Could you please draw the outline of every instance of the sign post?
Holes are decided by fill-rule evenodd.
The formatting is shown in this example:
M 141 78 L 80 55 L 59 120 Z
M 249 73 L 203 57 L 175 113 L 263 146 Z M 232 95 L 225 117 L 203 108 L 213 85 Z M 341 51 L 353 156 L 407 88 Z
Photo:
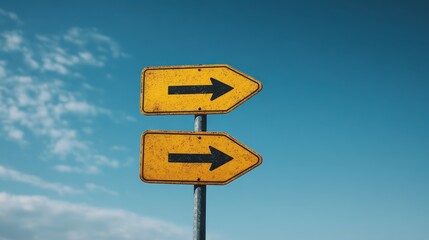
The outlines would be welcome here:
M 194 218 L 193 231 L 194 240 L 205 240 L 206 230 L 206 185 L 194 185 L 194 201 L 193 214 Z M 207 115 L 195 115 L 194 120 L 194 132 L 203 132 L 207 131 Z

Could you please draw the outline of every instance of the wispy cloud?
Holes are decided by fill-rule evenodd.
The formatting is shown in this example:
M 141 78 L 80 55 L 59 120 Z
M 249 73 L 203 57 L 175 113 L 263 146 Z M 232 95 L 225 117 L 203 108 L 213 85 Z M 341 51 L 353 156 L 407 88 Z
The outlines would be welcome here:
M 135 117 L 128 115 L 127 114 L 126 119 L 127 121 L 132 122 L 137 122 L 137 119 Z
M 1 137 L 24 144 L 30 135 L 48 140 L 48 153 L 53 157 L 72 160 L 77 166 L 58 165 L 55 169 L 62 172 L 87 173 L 98 173 L 101 167 L 119 167 L 119 162 L 97 152 L 91 141 L 86 140 L 82 137 L 91 132 L 91 128 L 84 125 L 78 129 L 71 127 L 77 118 L 88 120 L 92 117 L 103 115 L 111 116 L 111 111 L 91 103 L 87 97 L 80 92 L 70 90 L 71 82 L 66 82 L 62 78 L 70 79 L 82 73 L 78 73 L 79 67 L 102 67 L 113 58 L 125 56 L 116 42 L 108 36 L 104 35 L 94 28 L 86 29 L 74 27 L 60 34 L 28 36 L 22 29 L 11 29 L 0 31 L 0 53 L 4 59 L 0 61 L 0 131 L 4 132 Z M 20 20 L 16 14 L 0 9 L 0 16 L 10 20 Z M 13 63 L 8 63 L 9 59 L 13 59 Z
M 13 140 L 17 141 L 21 143 L 24 143 L 24 132 L 19 129 L 16 128 L 12 126 L 4 126 L 4 130 L 6 131 L 8 137 Z
M 32 49 L 36 46 L 33 46 L 27 42 L 22 31 L 14 29 L 16 30 L 7 30 L 0 33 L 0 51 L 4 52 L 10 55 L 17 53 L 21 53 L 23 62 L 31 69 L 38 69 L 40 65 L 34 58 L 34 54 Z
M 40 178 L 40 177 L 25 173 L 0 165 L 0 179 L 28 184 L 38 188 L 53 191 L 61 195 L 68 194 L 76 194 L 86 192 L 98 192 L 105 193 L 111 195 L 117 196 L 119 194 L 117 192 L 100 185 L 93 183 L 85 183 L 85 190 L 81 189 L 77 189 L 63 184 L 54 182 L 50 182 Z M 90 173 L 93 171 L 99 171 L 95 168 L 96 169 L 91 168 L 81 169 L 65 165 L 57 165 L 56 167 L 58 171 L 63 172 L 82 172 L 84 171 Z
M 2 50 L 5 51 L 16 51 L 20 50 L 22 46 L 23 40 L 22 33 L 21 35 L 20 31 L 4 31 L 6 32 L 2 32 L 1 35 L 3 39 L 2 43 Z
M 92 44 L 97 43 L 98 45 L 98 49 L 103 52 L 111 52 L 114 57 L 123 57 L 128 56 L 124 53 L 123 53 L 118 44 L 114 40 L 107 36 L 100 33 L 96 28 L 85 29 L 77 27 L 72 27 L 74 28 L 69 29 L 67 33 L 63 37 L 63 39 L 78 46 L 85 47 L 91 46 Z
M 30 76 L 21 75 L 3 76 L 0 91 L 0 121 L 4 130 L 12 140 L 25 140 L 25 135 L 24 131 L 43 137 L 50 139 L 50 152 L 56 155 L 62 156 L 66 156 L 75 152 L 88 151 L 87 143 L 79 139 L 77 130 L 70 128 L 67 118 L 69 115 L 86 116 L 95 115 L 106 112 L 105 110 L 95 106 L 80 98 L 78 95 L 66 90 L 63 83 L 59 80 L 55 80 L 42 82 Z
M 131 212 L 116 209 L 100 208 L 86 205 L 54 200 L 41 196 L 30 196 L 14 195 L 0 191 L 0 238 L 9 239 L 25 239 L 29 240 L 44 239 L 60 239 L 69 240 L 76 239 L 83 240 L 102 239 L 106 240 L 123 239 L 133 240 L 142 239 L 172 240 L 191 239 L 191 229 L 181 227 L 171 223 L 156 219 L 141 216 Z
M 119 166 L 119 162 L 116 160 L 109 159 L 109 158 L 103 155 L 97 155 L 99 154 L 95 155 L 94 154 L 94 159 L 96 164 L 102 166 L 107 166 L 111 167 L 116 168 Z
M 118 194 L 118 193 L 103 186 L 92 183 L 87 183 L 85 186 L 87 190 L 94 192 L 101 192 L 106 193 L 108 194 L 117 196 Z
M 0 78 L 2 78 L 6 76 L 6 62 L 2 60 L 0 60 Z
M 0 33 L 0 50 L 5 52 L 14 53 L 20 53 L 25 64 L 32 69 L 36 69 L 42 72 L 53 72 L 62 75 L 73 73 L 74 69 L 78 67 L 85 66 L 103 67 L 111 57 L 115 58 L 127 56 L 121 50 L 118 44 L 110 38 L 102 34 L 96 29 L 84 29 L 75 27 L 62 34 L 54 35 L 40 35 L 26 37 L 23 31 L 18 29 L 7 30 Z
M 127 151 L 128 149 L 127 147 L 118 145 L 115 145 L 111 147 L 111 150 L 118 151 Z
M 40 188 L 57 192 L 57 193 L 62 195 L 65 194 L 73 194 L 80 193 L 81 191 L 72 187 L 58 183 L 48 182 L 36 176 L 20 172 L 13 169 L 7 168 L 1 165 L 0 166 L 0 178 L 13 181 L 29 184 L 34 186 Z
M 122 52 L 118 44 L 108 36 L 101 34 L 96 28 L 86 29 L 75 27 L 73 27 L 63 34 L 50 36 L 42 35 L 36 35 L 38 51 L 40 53 L 41 69 L 44 71 L 52 71 L 63 75 L 70 73 L 71 68 L 84 65 L 99 67 L 103 67 L 110 57 L 123 57 L 127 55 Z
M 98 167 L 93 165 L 85 166 L 73 166 L 61 164 L 53 167 L 53 169 L 59 172 L 66 173 L 79 173 L 90 174 L 94 174 L 99 172 L 99 168 Z
M 13 21 L 16 22 L 21 23 L 21 21 L 18 16 L 14 12 L 8 11 L 5 10 L 0 8 L 0 16 L 8 18 L 8 19 Z

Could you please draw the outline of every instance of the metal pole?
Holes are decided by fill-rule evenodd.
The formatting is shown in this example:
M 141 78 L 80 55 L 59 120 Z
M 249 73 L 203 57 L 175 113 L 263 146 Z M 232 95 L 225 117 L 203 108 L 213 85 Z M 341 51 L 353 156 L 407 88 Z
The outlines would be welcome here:
M 193 240 L 205 240 L 206 238 L 206 185 L 194 185 L 194 203 L 193 214 L 194 218 L 193 227 Z M 194 122 L 194 132 L 203 132 L 207 131 L 207 115 L 195 115 Z

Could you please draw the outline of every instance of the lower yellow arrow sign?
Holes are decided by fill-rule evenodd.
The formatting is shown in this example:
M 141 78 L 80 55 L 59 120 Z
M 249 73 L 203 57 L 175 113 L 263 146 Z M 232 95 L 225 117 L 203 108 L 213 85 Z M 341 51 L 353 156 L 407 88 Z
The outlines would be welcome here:
M 146 131 L 141 137 L 140 177 L 144 182 L 155 183 L 198 184 L 226 184 L 246 173 L 261 164 L 262 160 L 261 156 L 225 133 L 213 132 L 184 132 L 162 131 Z

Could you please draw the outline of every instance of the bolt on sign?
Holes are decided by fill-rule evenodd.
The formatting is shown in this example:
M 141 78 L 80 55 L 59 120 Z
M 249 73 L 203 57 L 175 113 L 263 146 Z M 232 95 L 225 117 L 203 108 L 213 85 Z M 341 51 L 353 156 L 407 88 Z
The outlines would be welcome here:
M 169 67 L 148 67 L 143 69 L 142 74 L 142 80 L 140 96 L 140 109 L 143 114 L 148 115 L 183 114 L 221 114 L 228 113 L 260 91 L 263 85 L 260 82 L 228 65 L 220 64 L 216 65 L 177 66 Z
M 141 140 L 140 163 L 140 177 L 144 182 L 155 183 L 192 184 L 217 185 L 226 184 L 248 172 L 262 163 L 262 157 L 252 150 L 225 133 L 217 132 L 189 132 L 167 131 L 147 131 L 142 134 Z

